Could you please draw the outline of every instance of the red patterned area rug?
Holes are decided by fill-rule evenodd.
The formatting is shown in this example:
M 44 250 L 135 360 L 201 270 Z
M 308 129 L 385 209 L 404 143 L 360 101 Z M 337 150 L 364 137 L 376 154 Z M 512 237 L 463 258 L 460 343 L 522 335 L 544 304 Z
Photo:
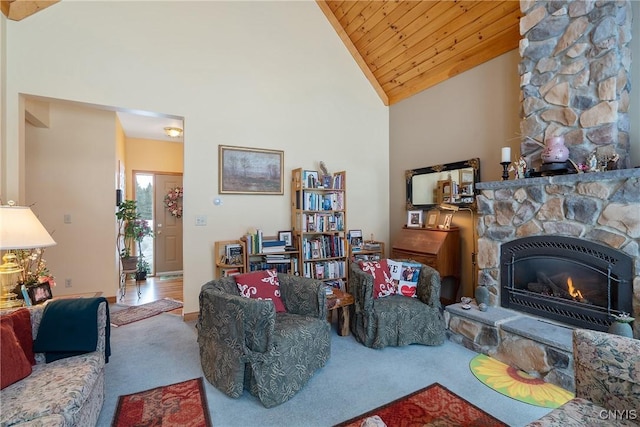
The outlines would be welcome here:
M 172 427 L 212 427 L 202 377 L 170 385 L 159 387 L 128 395 L 120 396 L 112 425 L 114 427 L 153 426 Z
M 183 302 L 167 298 L 137 306 L 131 306 L 121 310 L 110 312 L 110 322 L 112 326 L 116 327 L 124 325 L 148 318 L 156 315 L 183 307 Z
M 359 416 L 339 424 L 335 427 L 359 427 L 366 419 L 377 415 L 388 427 L 433 425 L 434 426 L 465 426 L 469 427 L 482 426 L 502 426 L 507 427 L 507 425 L 475 406 L 438 383 L 429 386 Z

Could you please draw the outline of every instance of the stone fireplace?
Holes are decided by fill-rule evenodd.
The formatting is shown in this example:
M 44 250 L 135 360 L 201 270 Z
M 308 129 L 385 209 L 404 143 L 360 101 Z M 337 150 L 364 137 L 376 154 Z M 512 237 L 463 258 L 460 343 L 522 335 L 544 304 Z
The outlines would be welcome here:
M 489 287 L 491 306 L 501 306 L 503 301 L 502 288 L 508 285 L 509 278 L 502 273 L 507 271 L 500 263 L 502 246 L 515 240 L 531 236 L 538 236 L 536 240 L 551 241 L 557 236 L 572 237 L 589 249 L 598 246 L 612 249 L 627 261 L 625 272 L 614 272 L 613 282 L 621 280 L 624 286 L 614 304 L 620 305 L 619 311 L 627 311 L 640 320 L 640 169 L 627 169 L 612 171 L 535 178 L 477 184 L 482 193 L 478 198 L 478 250 L 479 284 Z M 605 270 L 610 261 L 601 261 L 599 270 Z M 634 322 L 635 337 L 639 336 L 638 322 Z M 546 253 L 553 254 L 559 250 L 547 248 Z M 617 295 L 619 285 L 609 289 Z M 608 307 L 615 310 L 619 307 Z
M 506 363 L 568 389 L 573 390 L 572 331 L 575 326 L 605 331 L 610 321 L 610 314 L 620 311 L 630 312 L 636 319 L 640 319 L 640 168 L 479 183 L 477 187 L 481 193 L 478 197 L 478 283 L 490 290 L 490 308 L 482 313 L 475 305 L 469 310 L 462 309 L 460 304 L 448 306 L 446 315 L 450 339 L 476 351 L 488 354 Z M 589 283 L 581 298 L 568 298 L 567 271 L 572 273 L 575 287 L 579 287 L 580 282 Z M 635 338 L 640 336 L 640 321 L 634 323 Z M 568 257 L 565 251 L 568 247 L 576 253 Z M 528 289 L 515 289 L 512 295 L 508 294 L 514 286 Z M 570 320 L 564 315 L 571 310 Z M 512 280 L 517 273 L 517 283 Z
M 532 236 L 521 238 L 502 244 L 500 254 L 501 295 L 500 302 L 502 307 L 524 312 L 583 328 L 603 331 L 607 331 L 612 321 L 612 316 L 632 312 L 632 282 L 633 260 L 631 256 L 619 250 L 593 242 L 574 237 L 555 236 Z
M 575 326 L 606 331 L 614 313 L 629 312 L 634 318 L 634 336 L 640 338 L 640 169 L 630 169 L 629 134 L 631 7 L 630 1 L 561 0 L 553 1 L 521 0 L 520 43 L 521 131 L 521 155 L 529 168 L 540 172 L 542 150 L 546 139 L 553 136 L 562 136 L 569 151 L 568 174 L 540 173 L 534 178 L 478 183 L 477 253 L 478 283 L 490 290 L 489 309 L 483 313 L 474 305 L 469 309 L 459 304 L 447 305 L 445 315 L 450 340 L 573 391 L 572 331 Z M 578 173 L 578 164 L 586 164 L 592 153 L 597 159 L 598 172 Z

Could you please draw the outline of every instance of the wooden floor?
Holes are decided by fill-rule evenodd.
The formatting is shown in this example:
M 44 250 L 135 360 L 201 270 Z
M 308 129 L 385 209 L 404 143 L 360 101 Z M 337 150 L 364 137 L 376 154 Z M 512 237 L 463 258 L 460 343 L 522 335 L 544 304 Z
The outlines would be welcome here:
M 139 298 L 136 288 L 135 280 L 129 278 L 126 283 L 126 292 L 124 298 L 121 298 L 119 293 L 117 296 L 117 303 L 132 306 L 139 305 L 159 300 L 165 298 L 171 298 L 179 301 L 183 301 L 183 280 L 182 276 L 173 275 L 169 276 L 161 276 L 155 277 L 149 277 L 145 280 L 140 282 L 140 289 L 141 295 Z M 169 312 L 173 314 L 182 314 L 182 308 Z

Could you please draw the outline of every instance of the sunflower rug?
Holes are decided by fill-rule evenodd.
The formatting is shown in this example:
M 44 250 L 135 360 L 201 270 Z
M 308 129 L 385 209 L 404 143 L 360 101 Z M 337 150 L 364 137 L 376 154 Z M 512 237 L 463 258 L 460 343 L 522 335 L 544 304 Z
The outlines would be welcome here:
M 556 385 L 544 381 L 483 354 L 479 354 L 470 361 L 470 369 L 479 381 L 496 391 L 506 396 L 525 403 L 546 408 L 556 408 L 574 398 L 574 394 Z

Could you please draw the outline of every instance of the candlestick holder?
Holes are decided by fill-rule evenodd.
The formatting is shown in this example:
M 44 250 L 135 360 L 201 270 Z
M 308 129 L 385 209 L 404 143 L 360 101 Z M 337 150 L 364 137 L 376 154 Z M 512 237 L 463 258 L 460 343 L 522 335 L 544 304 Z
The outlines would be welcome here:
M 502 180 L 507 180 L 509 179 L 509 175 L 508 168 L 511 163 L 512 162 L 501 162 L 502 168 L 503 166 Z

